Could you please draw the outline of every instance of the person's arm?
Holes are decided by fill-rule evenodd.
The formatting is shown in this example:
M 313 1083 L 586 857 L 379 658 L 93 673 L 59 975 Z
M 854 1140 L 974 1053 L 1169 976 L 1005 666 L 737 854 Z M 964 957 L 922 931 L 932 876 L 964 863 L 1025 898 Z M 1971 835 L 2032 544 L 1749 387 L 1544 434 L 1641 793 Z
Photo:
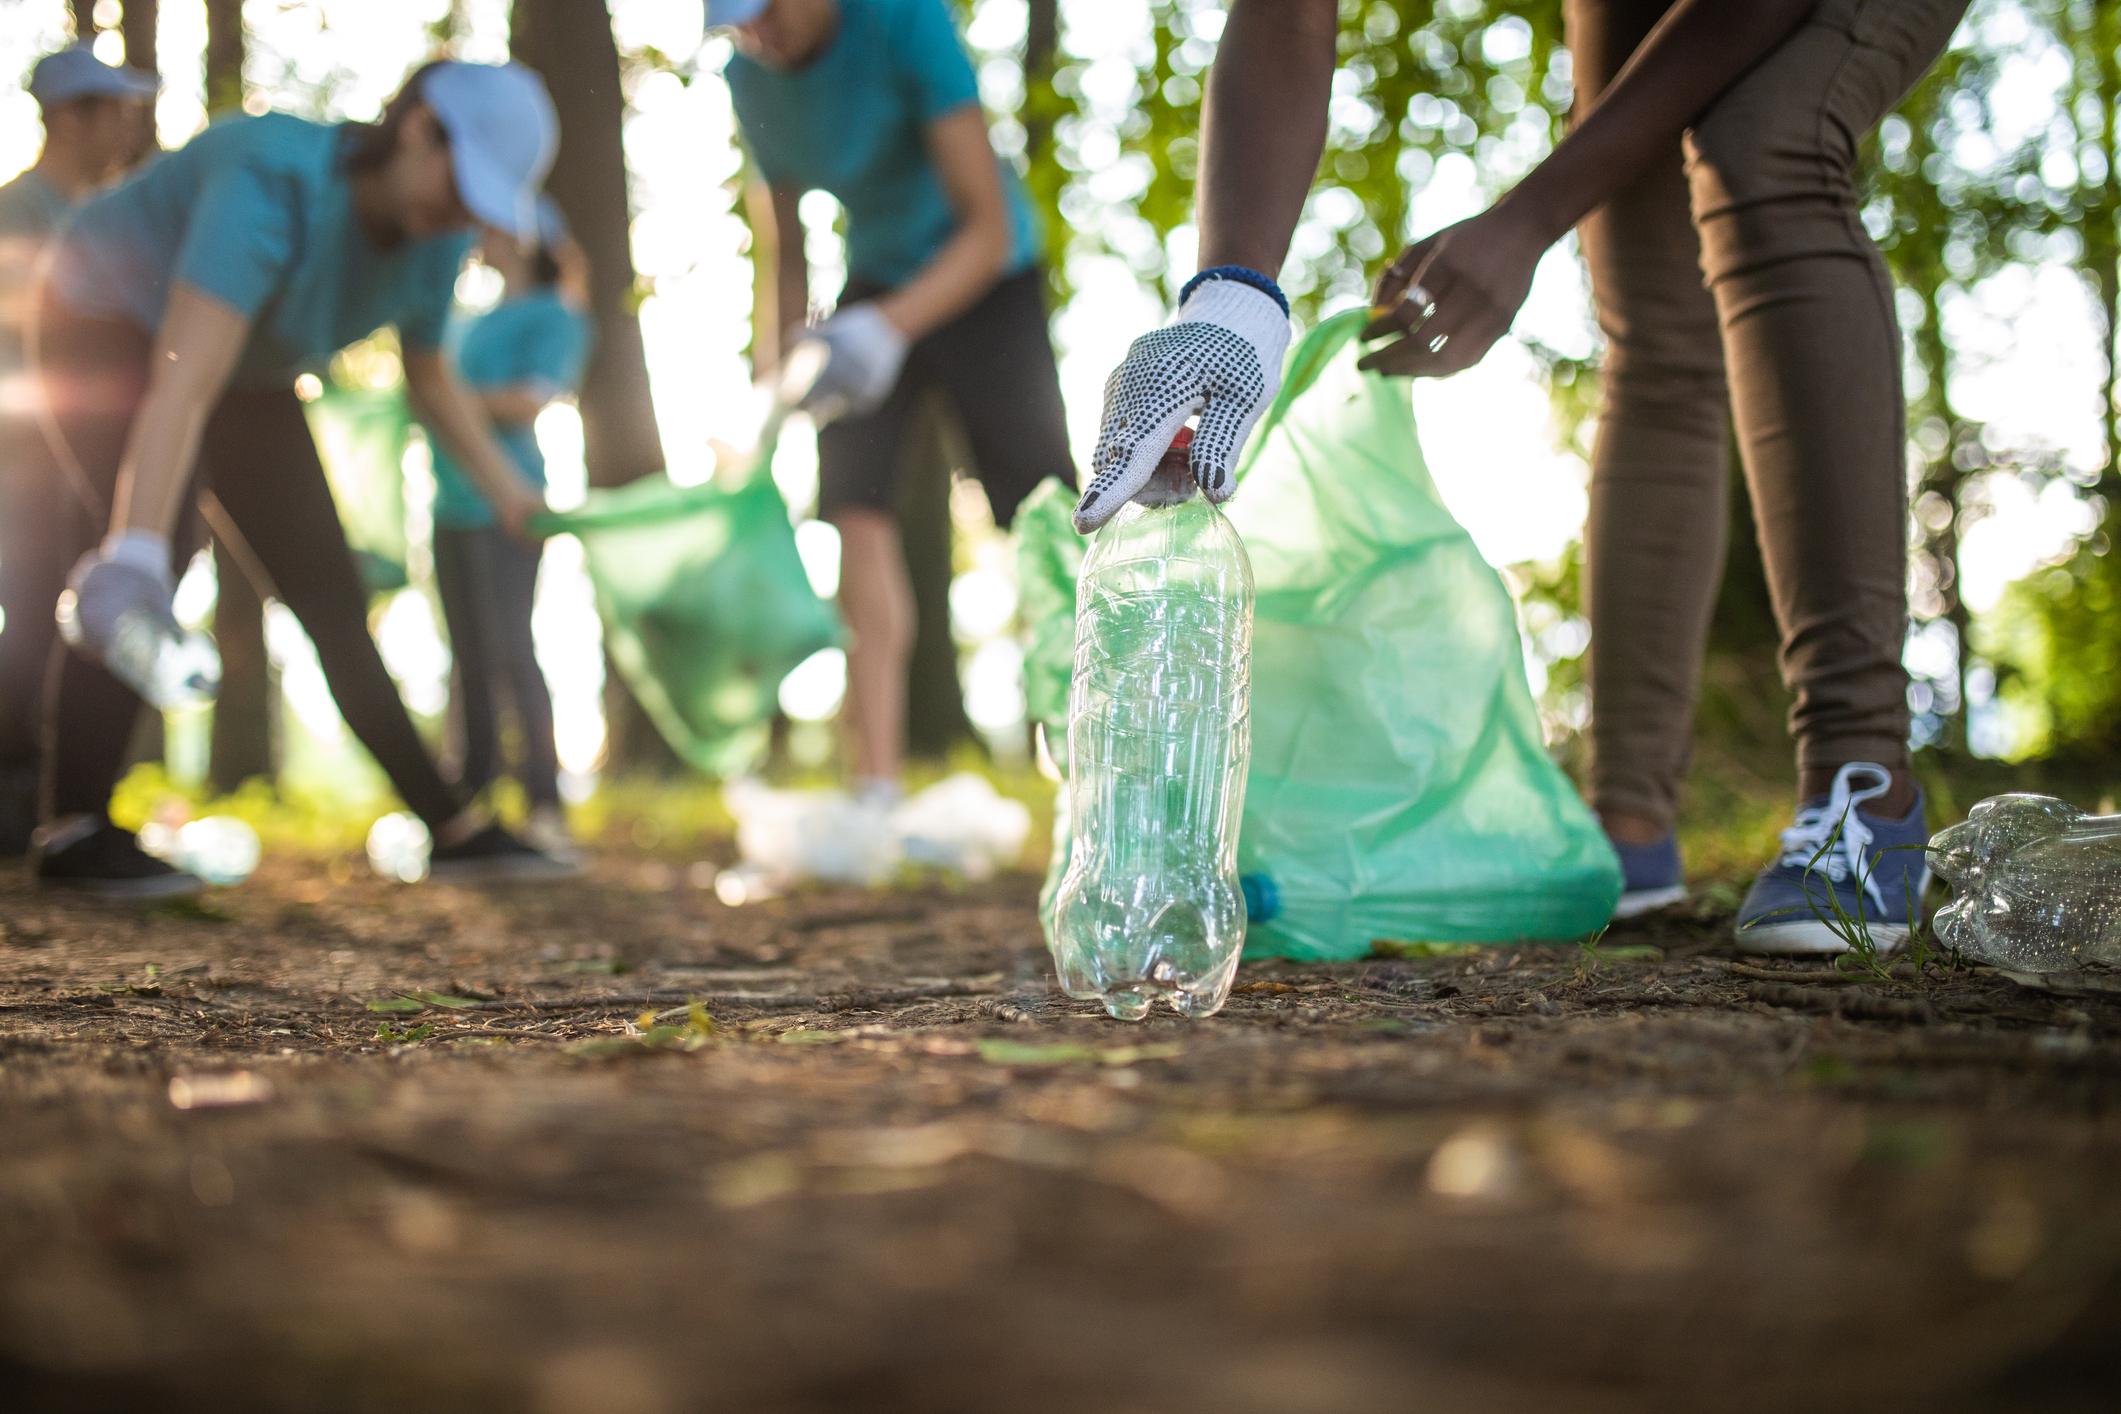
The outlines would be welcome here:
M 167 541 L 174 533 L 207 418 L 225 388 L 248 338 L 249 320 L 225 302 L 180 279 L 174 283 L 154 345 L 147 391 L 129 433 L 119 468 L 112 504 L 110 528 L 113 537 L 144 530 Z
M 1411 376 L 1448 376 L 1476 364 L 1506 332 L 1529 292 L 1534 270 L 1543 252 L 1643 170 L 1721 94 L 1793 32 L 1814 9 L 1814 0 L 1680 0 L 1658 24 L 1590 112 L 1560 146 L 1489 210 L 1409 246 L 1379 283 L 1379 316 L 1365 333 L 1372 338 L 1418 327 L 1418 331 L 1364 357 L 1362 367 Z M 1424 299 L 1406 298 L 1417 283 Z
M 1338 0 L 1233 0 L 1209 75 L 1202 110 L 1200 174 L 1197 185 L 1200 269 L 1239 265 L 1272 278 L 1278 275 L 1323 154 L 1337 50 Z
M 931 165 L 942 185 L 956 222 L 951 236 L 907 283 L 876 301 L 879 310 L 912 342 L 971 307 L 993 286 L 1007 260 L 1012 242 L 1010 218 L 984 112 L 976 101 L 936 118 L 925 130 L 924 141 Z
M 498 522 L 512 535 L 523 536 L 528 518 L 544 508 L 544 500 L 527 485 L 497 441 L 484 410 L 451 369 L 439 349 L 413 347 L 404 352 L 408 401 L 415 416 L 438 435 L 493 511 Z

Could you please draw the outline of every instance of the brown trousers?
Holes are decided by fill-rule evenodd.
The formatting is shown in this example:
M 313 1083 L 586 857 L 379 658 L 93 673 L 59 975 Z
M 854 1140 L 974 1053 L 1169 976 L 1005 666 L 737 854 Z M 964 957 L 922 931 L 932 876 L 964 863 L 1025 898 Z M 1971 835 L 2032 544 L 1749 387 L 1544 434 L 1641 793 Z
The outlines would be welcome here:
M 1906 444 L 1899 333 L 1889 273 L 1860 221 L 1854 175 L 1859 144 L 1942 53 L 1969 0 L 1821 0 L 1810 19 L 1708 107 L 1675 150 L 1582 223 L 1579 234 L 1605 339 L 1605 405 L 1594 450 L 1587 541 L 1594 806 L 1670 824 L 1689 753 L 1700 662 L 1726 550 L 1728 425 L 1733 416 L 1782 640 L 1780 670 L 1796 698 L 1789 723 L 1801 769 L 1860 760 L 1906 766 Z M 1566 21 L 1581 116 L 1669 7 L 1669 0 L 1567 0 Z

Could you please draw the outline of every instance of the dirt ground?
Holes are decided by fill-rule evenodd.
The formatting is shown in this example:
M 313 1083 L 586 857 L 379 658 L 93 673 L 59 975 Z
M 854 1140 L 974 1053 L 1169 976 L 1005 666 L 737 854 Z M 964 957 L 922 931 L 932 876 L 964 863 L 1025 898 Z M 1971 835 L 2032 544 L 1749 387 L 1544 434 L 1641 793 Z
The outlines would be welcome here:
M 1252 962 L 1221 1016 L 1119 1024 L 1051 989 L 1030 876 L 885 894 L 824 892 L 732 909 L 715 900 L 710 869 L 637 852 L 604 852 L 585 883 L 487 891 L 380 883 L 354 858 L 270 861 L 248 885 L 145 913 L 34 894 L 19 866 L 0 866 L 0 1384 L 9 1410 L 510 1410 L 549 1414 L 884 1410 L 1273 1414 L 1352 1410 L 2110 1410 L 2121 1369 L 2121 1002 L 2027 990 L 1993 973 L 1836 986 L 1815 969 L 1740 963 L 1712 912 L 1613 932 L 1600 959 L 1570 947 L 1498 948 L 1323 966 Z

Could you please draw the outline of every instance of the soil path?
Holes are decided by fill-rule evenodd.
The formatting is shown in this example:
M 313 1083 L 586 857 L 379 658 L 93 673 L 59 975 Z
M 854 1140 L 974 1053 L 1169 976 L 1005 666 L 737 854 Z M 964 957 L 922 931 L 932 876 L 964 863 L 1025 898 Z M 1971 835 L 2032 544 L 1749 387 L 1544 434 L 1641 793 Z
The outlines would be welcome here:
M 571 1414 L 876 1410 L 1272 1414 L 1351 1410 L 2107 1410 L 2121 1374 L 2121 999 L 2026 990 L 1991 972 L 1841 985 L 1791 963 L 1750 968 L 1719 942 L 1724 919 L 1673 919 L 1608 935 L 1605 956 L 1531 946 L 1330 965 L 1249 963 L 1219 1017 L 1120 1024 L 1051 990 L 1027 875 L 954 890 L 816 894 L 728 909 L 683 864 L 612 852 L 579 884 L 485 891 L 384 885 L 350 860 L 271 860 L 251 883 L 184 908 L 120 910 L 32 893 L 18 865 L 0 873 L 0 1380 L 13 1410 L 503 1410 Z

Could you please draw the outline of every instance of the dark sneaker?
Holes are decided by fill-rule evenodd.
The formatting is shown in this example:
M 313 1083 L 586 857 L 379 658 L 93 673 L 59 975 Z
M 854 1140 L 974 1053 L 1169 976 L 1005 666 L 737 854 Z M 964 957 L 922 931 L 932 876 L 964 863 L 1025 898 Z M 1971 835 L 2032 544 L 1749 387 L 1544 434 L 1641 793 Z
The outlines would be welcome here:
M 190 895 L 204 890 L 206 881 L 141 851 L 134 835 L 102 820 L 83 830 L 62 830 L 54 843 L 51 832 L 40 830 L 31 852 L 32 872 L 40 888 L 70 891 L 112 900 L 151 900 Z
M 429 857 L 428 877 L 438 882 L 453 883 L 554 880 L 576 877 L 581 873 L 580 864 L 557 859 L 538 851 L 498 825 L 491 825 L 455 845 L 434 847 Z
M 1669 833 L 1661 839 L 1649 844 L 1630 844 L 1608 834 L 1608 840 L 1623 868 L 1624 890 L 1611 914 L 1614 919 L 1625 919 L 1683 901 L 1687 895 L 1675 833 Z
M 1758 876 L 1736 916 L 1735 935 L 1740 951 L 1775 954 L 1835 954 L 1850 950 L 1837 928 L 1833 899 L 1850 919 L 1861 918 L 1881 951 L 1897 950 L 1909 937 L 1912 910 L 1919 907 L 1928 883 L 1926 804 L 1919 787 L 1912 809 L 1900 820 L 1879 819 L 1862 811 L 1862 804 L 1889 791 L 1892 777 L 1883 767 L 1868 763 L 1851 763 L 1840 769 L 1829 795 L 1806 802 L 1781 837 L 1782 855 Z

